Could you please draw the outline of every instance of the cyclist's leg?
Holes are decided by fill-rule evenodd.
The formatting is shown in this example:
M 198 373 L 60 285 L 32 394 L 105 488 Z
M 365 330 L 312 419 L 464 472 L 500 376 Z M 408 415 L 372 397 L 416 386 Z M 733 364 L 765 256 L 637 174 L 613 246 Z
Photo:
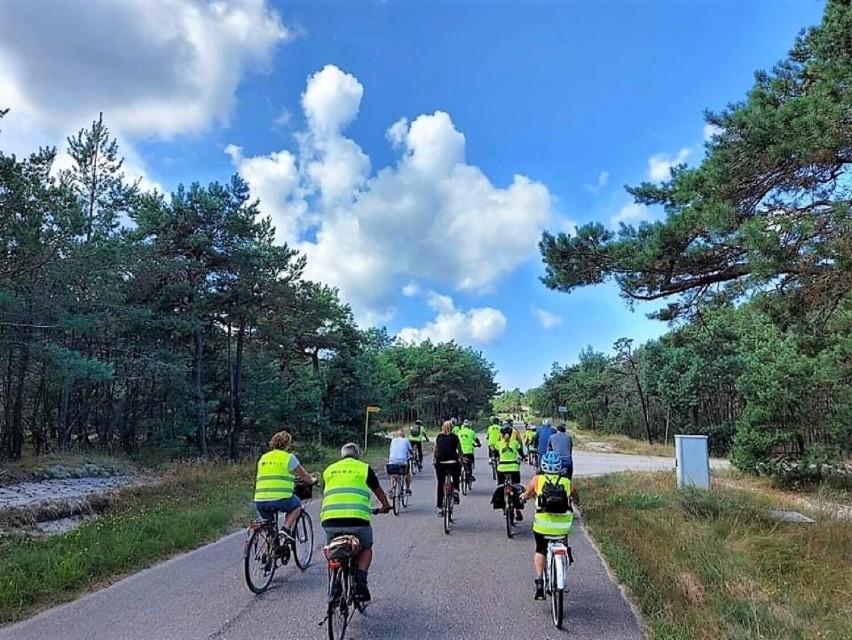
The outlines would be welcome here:
M 446 474 L 446 466 L 441 464 L 436 464 L 435 466 L 437 482 L 437 490 L 436 507 L 441 510 L 443 506 L 443 487 Z
M 410 469 L 407 464 L 405 467 L 405 486 L 406 490 L 410 493 L 412 478 Z
M 543 582 L 545 567 L 547 547 L 547 539 L 541 534 L 534 532 L 535 545 L 535 549 L 533 561 L 535 577 L 535 599 L 544 599 L 544 586 Z
M 520 471 L 515 471 L 510 473 L 510 481 L 514 484 L 520 484 Z M 521 521 L 523 518 L 522 512 L 520 508 L 516 508 L 516 520 Z
M 281 507 L 281 511 L 286 512 L 284 523 L 288 533 L 291 533 L 302 511 L 300 499 L 294 495 L 291 498 L 285 506 Z

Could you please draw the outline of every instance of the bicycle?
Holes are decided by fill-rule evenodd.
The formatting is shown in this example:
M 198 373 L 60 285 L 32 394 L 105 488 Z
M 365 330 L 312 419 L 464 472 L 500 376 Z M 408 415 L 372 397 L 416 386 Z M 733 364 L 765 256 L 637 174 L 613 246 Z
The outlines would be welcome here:
M 518 497 L 523 487 L 512 483 L 506 474 L 503 479 L 504 500 L 503 507 L 503 513 L 505 520 L 507 537 L 511 539 L 513 536 L 513 528 L 515 524 L 515 513 L 518 502 Z
M 355 575 L 358 554 L 360 553 L 360 543 L 357 537 L 350 534 L 343 533 L 334 537 L 323 549 L 327 562 L 328 575 L 327 588 L 327 616 L 320 624 L 327 623 L 329 640 L 343 640 L 350 620 L 355 610 L 363 614 L 367 604 L 355 597 Z M 372 509 L 371 513 L 375 515 L 381 513 L 381 509 Z
M 538 451 L 534 448 L 530 448 L 528 458 L 530 466 L 537 470 L 539 461 Z
M 469 466 L 466 460 L 464 460 L 461 465 L 460 478 L 460 485 L 461 491 L 463 495 L 467 495 L 471 488 L 472 484 L 470 480 L 470 475 Z
M 443 526 L 445 534 L 450 534 L 450 526 L 453 520 L 452 516 L 455 499 L 455 495 L 451 473 L 446 473 L 443 488 L 443 501 L 442 505 L 443 517 Z M 455 464 L 452 462 L 440 462 L 439 464 Z
M 493 449 L 489 449 L 489 464 L 491 468 L 492 474 L 492 479 L 496 481 L 497 477 L 498 453 Z
M 405 486 L 405 482 L 406 466 L 399 464 L 388 464 L 386 468 L 388 474 L 391 478 L 390 498 L 394 515 L 398 516 L 402 508 L 407 508 L 409 503 L 409 496 Z
M 292 537 L 279 529 L 278 522 L 279 511 L 275 510 L 274 516 L 267 520 L 257 519 L 253 520 L 247 530 L 244 545 L 244 573 L 247 585 L 253 593 L 260 594 L 266 591 L 271 583 L 278 567 L 287 565 L 292 555 L 297 567 L 303 571 L 309 566 L 312 558 L 314 542 L 312 521 L 305 508 L 312 496 L 313 485 L 297 483 L 294 493 L 303 501 L 302 510 L 293 528 Z
M 564 615 L 564 594 L 568 589 L 568 567 L 574 562 L 571 547 L 565 544 L 566 540 L 565 536 L 546 536 L 548 540 L 546 559 L 546 568 L 544 577 L 545 583 L 545 593 L 550 596 L 552 620 L 556 628 L 562 629 Z

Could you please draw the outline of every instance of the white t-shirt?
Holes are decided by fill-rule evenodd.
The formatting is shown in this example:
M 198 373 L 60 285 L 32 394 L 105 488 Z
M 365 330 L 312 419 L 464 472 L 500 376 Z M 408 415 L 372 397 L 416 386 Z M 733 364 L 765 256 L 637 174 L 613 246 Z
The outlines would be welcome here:
M 290 460 L 288 465 L 289 471 L 293 471 L 298 467 L 300 463 L 298 459 L 295 455 L 291 454 Z
M 404 437 L 396 437 L 391 440 L 388 463 L 391 464 L 407 464 L 411 446 L 409 440 Z

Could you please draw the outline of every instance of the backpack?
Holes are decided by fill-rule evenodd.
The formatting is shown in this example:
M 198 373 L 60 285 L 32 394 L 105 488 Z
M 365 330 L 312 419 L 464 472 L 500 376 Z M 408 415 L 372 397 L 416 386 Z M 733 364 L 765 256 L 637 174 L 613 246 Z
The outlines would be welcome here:
M 413 425 L 410 427 L 410 431 L 411 435 L 415 436 L 419 436 L 420 434 L 420 426 L 418 425 Z
M 566 489 L 559 481 L 563 477 L 559 475 L 555 483 L 545 476 L 545 481 L 538 499 L 538 506 L 540 510 L 547 513 L 560 514 L 565 514 L 571 510 L 569 498 Z

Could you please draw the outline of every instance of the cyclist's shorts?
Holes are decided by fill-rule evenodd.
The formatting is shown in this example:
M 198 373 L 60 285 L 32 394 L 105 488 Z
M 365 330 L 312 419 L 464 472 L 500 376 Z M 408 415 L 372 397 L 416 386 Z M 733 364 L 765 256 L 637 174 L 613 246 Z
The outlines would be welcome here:
M 407 464 L 387 464 L 386 471 L 388 475 L 405 475 L 407 472 Z
M 301 506 L 301 501 L 294 495 L 287 499 L 264 501 L 255 501 L 254 504 L 261 518 L 265 520 L 271 520 L 274 516 L 276 511 L 286 514 L 295 509 Z
M 326 536 L 326 543 L 330 543 L 335 536 L 346 533 L 353 535 L 360 541 L 362 551 L 372 548 L 373 544 L 373 531 L 371 525 L 364 525 L 362 526 L 344 526 L 340 527 L 334 526 L 323 526 Z

